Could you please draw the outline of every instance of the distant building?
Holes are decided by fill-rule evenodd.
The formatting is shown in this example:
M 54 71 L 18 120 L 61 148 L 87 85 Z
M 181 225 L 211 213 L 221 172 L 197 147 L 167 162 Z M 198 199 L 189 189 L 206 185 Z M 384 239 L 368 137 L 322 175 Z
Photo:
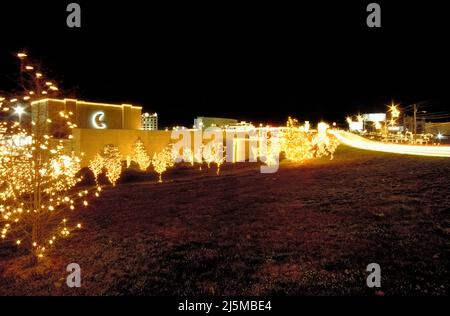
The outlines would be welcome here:
M 363 132 L 361 131 L 375 132 L 379 131 L 385 125 L 386 119 L 386 113 L 367 113 L 366 114 L 358 115 L 356 121 L 353 121 L 351 118 L 347 121 L 349 125 L 349 129 L 352 131 L 356 131 Z
M 59 113 L 64 111 L 72 114 L 71 119 L 72 123 L 76 124 L 76 127 L 82 129 L 117 129 L 138 130 L 140 126 L 141 107 L 128 104 L 112 104 L 82 101 L 74 99 L 43 99 L 31 102 L 31 119 L 38 124 L 50 119 L 52 123 L 48 127 L 48 132 L 54 135 L 64 136 L 70 132 L 70 130 Z
M 252 123 L 244 121 L 241 121 L 241 122 L 233 124 L 226 124 L 224 127 L 229 130 L 246 130 L 254 128 L 254 126 Z
M 414 118 L 410 116 L 405 116 L 403 119 L 403 126 L 405 131 L 413 132 L 414 134 Z M 421 118 L 423 119 L 416 119 L 416 130 L 417 134 L 425 133 L 425 119 Z
M 82 101 L 74 99 L 42 99 L 31 102 L 29 117 L 35 123 L 32 128 L 38 129 L 47 134 L 52 135 L 63 145 L 64 152 L 69 155 L 73 153 L 81 158 L 80 167 L 87 167 L 92 159 L 107 145 L 111 144 L 118 147 L 123 159 L 132 155 L 135 142 L 139 139 L 143 142 L 147 152 L 150 156 L 163 150 L 171 142 L 171 132 L 157 130 L 157 114 L 142 115 L 142 107 L 129 104 L 113 104 Z M 71 127 L 67 123 L 66 114 L 70 115 Z M 18 139 L 17 141 L 24 142 L 31 141 L 27 139 Z M 146 124 L 142 125 L 144 117 Z
M 203 117 L 201 116 L 194 119 L 194 128 L 201 129 L 212 127 L 216 126 L 221 128 L 225 127 L 229 125 L 235 125 L 239 122 L 235 119 L 227 118 L 207 117 Z
M 429 133 L 437 135 L 441 135 L 450 136 L 450 122 L 429 122 L 425 123 L 425 133 Z
M 143 113 L 141 116 L 141 129 L 144 130 L 157 130 L 158 128 L 158 118 L 157 113 L 149 114 L 151 113 Z
M 363 114 L 362 117 L 365 122 L 382 122 L 386 121 L 386 114 L 384 113 L 366 113 L 368 114 Z

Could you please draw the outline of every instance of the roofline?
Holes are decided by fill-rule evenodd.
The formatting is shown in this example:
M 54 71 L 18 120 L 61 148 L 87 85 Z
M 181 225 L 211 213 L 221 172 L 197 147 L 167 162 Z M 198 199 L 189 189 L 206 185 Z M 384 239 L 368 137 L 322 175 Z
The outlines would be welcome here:
M 74 101 L 78 104 L 84 104 L 93 105 L 106 106 L 119 107 L 123 108 L 125 106 L 129 106 L 134 108 L 138 108 L 142 109 L 142 106 L 137 106 L 129 104 L 115 104 L 105 103 L 93 102 L 89 102 L 81 100 L 64 98 L 65 99 L 63 99 L 43 98 L 45 99 L 36 100 L 31 102 L 31 105 L 38 103 L 51 101 L 58 102 Z

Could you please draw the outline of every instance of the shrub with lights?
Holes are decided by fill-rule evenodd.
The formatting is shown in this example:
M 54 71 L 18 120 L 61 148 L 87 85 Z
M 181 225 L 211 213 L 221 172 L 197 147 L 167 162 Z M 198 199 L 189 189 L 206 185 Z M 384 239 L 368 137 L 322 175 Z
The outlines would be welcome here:
M 318 124 L 318 128 L 317 131 L 313 131 L 309 130 L 309 126 L 300 125 L 297 119 L 289 117 L 287 123 L 286 127 L 281 134 L 280 140 L 281 146 L 281 152 L 284 152 L 286 159 L 295 162 L 303 162 L 307 160 L 319 157 L 329 156 L 333 159 L 333 154 L 339 144 L 338 140 L 334 136 L 327 134 L 328 125 L 322 122 Z

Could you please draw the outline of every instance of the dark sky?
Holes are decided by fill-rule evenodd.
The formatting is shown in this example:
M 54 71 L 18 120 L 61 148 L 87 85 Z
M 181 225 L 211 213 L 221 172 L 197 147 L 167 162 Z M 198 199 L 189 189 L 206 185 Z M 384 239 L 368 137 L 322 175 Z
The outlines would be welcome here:
M 13 53 L 25 48 L 29 55 L 41 60 L 51 78 L 56 78 L 67 93 L 85 100 L 112 102 L 126 102 L 143 105 L 146 110 L 159 112 L 161 126 L 180 124 L 190 126 L 197 115 L 231 117 L 253 121 L 283 122 L 288 115 L 311 120 L 343 120 L 348 113 L 380 111 L 393 99 L 404 105 L 426 100 L 438 110 L 446 109 L 449 100 L 449 31 L 443 1 L 415 3 L 396 1 L 378 1 L 382 7 L 382 29 L 368 29 L 365 25 L 367 1 L 350 2 L 346 1 L 315 1 L 315 5 L 305 3 L 255 2 L 244 6 L 242 1 L 170 2 L 155 4 L 144 1 L 78 1 L 82 9 L 82 29 L 68 29 L 65 23 L 67 1 L 55 1 L 0 2 L 0 91 L 8 90 L 13 83 L 18 65 Z

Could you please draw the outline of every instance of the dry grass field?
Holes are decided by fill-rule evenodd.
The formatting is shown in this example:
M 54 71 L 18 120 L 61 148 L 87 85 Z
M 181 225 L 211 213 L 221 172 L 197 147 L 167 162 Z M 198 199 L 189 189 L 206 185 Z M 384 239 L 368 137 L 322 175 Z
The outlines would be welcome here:
M 82 222 L 85 229 L 62 241 L 38 267 L 27 267 L 24 256 L 8 245 L 0 245 L 0 295 L 347 295 L 375 295 L 376 290 L 366 287 L 366 265 L 372 262 L 380 263 L 382 271 L 382 292 L 386 295 L 448 295 L 450 280 L 450 159 L 429 158 L 376 153 L 339 146 L 334 160 L 320 159 L 301 164 L 283 161 L 278 172 L 273 174 L 260 174 L 258 165 L 245 163 L 225 166 L 218 177 L 214 169 L 180 168 L 164 173 L 165 183 L 157 184 L 155 175 L 128 174 L 116 188 L 105 186 L 103 194 L 86 209 L 73 213 L 70 217 Z M 67 263 L 79 263 L 82 270 L 82 287 L 77 289 L 68 288 L 65 283 Z

